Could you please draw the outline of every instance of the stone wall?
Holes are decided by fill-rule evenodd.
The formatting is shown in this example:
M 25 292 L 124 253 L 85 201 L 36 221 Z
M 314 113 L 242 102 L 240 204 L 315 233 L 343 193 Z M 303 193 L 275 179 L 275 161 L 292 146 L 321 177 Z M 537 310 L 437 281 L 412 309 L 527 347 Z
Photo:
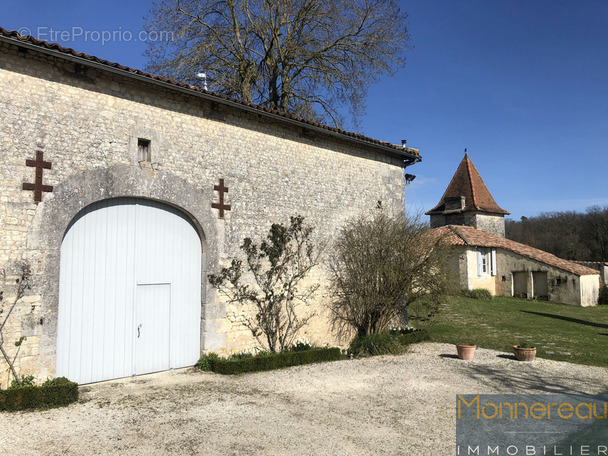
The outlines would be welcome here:
M 498 236 L 505 237 L 505 223 L 503 215 L 491 214 L 476 213 L 475 218 L 474 225 L 470 225 L 478 229 L 489 232 Z
M 496 294 L 510 297 L 513 293 L 513 272 L 525 272 L 527 279 L 527 298 L 534 298 L 533 272 L 543 272 L 547 273 L 548 299 L 552 301 L 581 306 L 596 305 L 599 283 L 599 275 L 580 276 L 561 270 L 502 249 L 498 249 L 497 259 Z
M 21 373 L 33 373 L 43 379 L 54 374 L 58 298 L 59 254 L 63 235 L 73 217 L 88 204 L 107 198 L 133 196 L 161 200 L 184 210 L 200 228 L 204 248 L 202 321 L 204 350 L 230 352 L 255 344 L 241 321 L 246 310 L 224 303 L 207 283 L 206 276 L 240 254 L 239 245 L 244 237 L 261 238 L 273 222 L 287 222 L 290 215 L 301 214 L 316 228 L 316 241 L 330 250 L 332 241 L 346 221 L 381 205 L 388 211 L 402 211 L 404 187 L 402 161 L 374 151 L 370 147 L 250 113 L 189 94 L 80 65 L 2 43 L 0 47 L 0 158 L 0 270 L 10 271 L 19 261 L 27 261 L 33 268 L 32 288 L 12 319 L 9 338 L 28 337 L 21 354 Z M 32 191 L 22 190 L 23 182 L 33 182 L 35 169 L 25 166 L 26 159 L 34 159 L 36 151 L 43 151 L 45 160 L 52 162 L 52 169 L 44 169 L 44 184 L 54 186 L 53 193 L 44 193 L 42 203 L 34 202 Z M 318 343 L 335 342 L 327 324 L 326 290 L 321 289 L 311 311 L 319 315 L 304 335 Z M 226 201 L 233 207 L 222 220 L 210 204 L 218 198 L 213 188 L 222 177 L 229 188 Z M 151 163 L 138 163 L 138 138 L 151 140 Z M 325 282 L 325 271 L 321 266 L 312 277 Z M 0 382 L 7 371 L 4 364 L 0 364 Z
M 505 227 L 504 216 L 495 214 L 488 214 L 476 212 L 456 212 L 449 214 L 434 214 L 430 216 L 430 221 L 431 227 L 436 228 L 447 225 L 471 226 L 477 229 L 483 230 L 502 237 L 505 237 Z
M 451 268 L 455 282 L 462 290 L 481 288 L 486 289 L 493 295 L 504 296 L 513 296 L 514 290 L 513 273 L 524 272 L 526 279 L 526 297 L 530 299 L 535 298 L 533 272 L 543 272 L 547 274 L 548 299 L 551 301 L 580 306 L 592 306 L 597 304 L 599 289 L 599 275 L 591 275 L 581 276 L 558 269 L 503 249 L 497 249 L 496 259 L 497 271 L 496 275 L 486 274 L 478 276 L 477 269 L 476 247 L 455 247 L 455 252 L 452 258 L 460 261 L 451 263 Z

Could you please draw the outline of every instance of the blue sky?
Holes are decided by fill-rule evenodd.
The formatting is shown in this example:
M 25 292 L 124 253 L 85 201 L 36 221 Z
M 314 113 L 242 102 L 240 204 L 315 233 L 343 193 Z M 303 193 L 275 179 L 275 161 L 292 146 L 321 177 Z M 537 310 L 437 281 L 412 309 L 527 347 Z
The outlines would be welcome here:
M 592 205 L 608 206 L 608 8 L 604 0 L 412 0 L 401 0 L 401 8 L 409 13 L 409 28 L 412 39 L 406 68 L 369 89 L 366 117 L 362 120 L 362 134 L 395 143 L 407 138 L 409 146 L 419 148 L 424 162 L 407 169 L 418 177 L 406 190 L 406 202 L 410 211 L 428 210 L 438 202 L 462 157 L 465 147 L 499 205 L 512 212 L 513 219 L 548 211 L 583 210 Z M 137 39 L 152 3 L 144 0 L 116 1 L 57 0 L 52 2 L 35 0 L 3 0 L 0 4 L 0 25 L 6 29 L 28 31 L 34 36 L 136 68 L 146 67 L 145 43 Z M 103 31 L 119 37 L 102 43 Z M 67 39 L 62 39 L 58 31 L 67 31 Z

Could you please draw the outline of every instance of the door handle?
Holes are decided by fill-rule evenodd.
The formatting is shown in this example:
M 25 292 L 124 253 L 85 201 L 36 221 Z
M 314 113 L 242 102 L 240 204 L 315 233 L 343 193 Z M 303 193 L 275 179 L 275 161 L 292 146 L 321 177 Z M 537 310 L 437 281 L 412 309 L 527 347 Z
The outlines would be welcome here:
M 141 337 L 140 336 L 140 330 L 142 326 L 142 324 L 140 324 L 139 326 L 138 324 L 137 331 L 137 338 Z

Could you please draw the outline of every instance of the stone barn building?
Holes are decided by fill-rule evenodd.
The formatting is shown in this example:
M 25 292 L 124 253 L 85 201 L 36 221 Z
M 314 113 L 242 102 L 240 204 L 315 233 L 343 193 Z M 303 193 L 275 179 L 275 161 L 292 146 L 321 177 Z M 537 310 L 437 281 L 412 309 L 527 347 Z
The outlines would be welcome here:
M 451 260 L 451 268 L 455 283 L 461 290 L 488 289 L 492 295 L 545 299 L 574 305 L 589 306 L 597 304 L 599 289 L 599 272 L 582 264 L 562 259 L 543 251 L 505 238 L 504 215 L 509 213 L 497 205 L 467 153 L 464 157 L 438 205 L 426 214 L 431 216 L 431 226 L 454 247 L 455 253 Z
M 247 310 L 223 301 L 206 278 L 241 253 L 239 247 L 244 237 L 262 238 L 272 223 L 288 223 L 289 217 L 300 213 L 314 227 L 317 243 L 329 245 L 346 221 L 380 205 L 388 210 L 402 211 L 404 203 L 404 168 L 421 160 L 418 150 L 390 144 L 221 96 L 0 28 L 0 290 L 4 291 L 3 309 L 13 302 L 21 264 L 31 268 L 31 284 L 3 327 L 4 347 L 21 374 L 34 374 L 39 379 L 62 375 L 80 384 L 193 365 L 204 351 L 225 353 L 250 348 L 256 343 L 243 323 Z M 323 289 L 306 312 L 316 315 L 302 335 L 317 343 L 335 343 L 323 303 Z M 0 380 L 5 387 L 8 370 L 3 358 L 0 362 Z M 319 267 L 313 278 L 322 282 L 326 272 Z

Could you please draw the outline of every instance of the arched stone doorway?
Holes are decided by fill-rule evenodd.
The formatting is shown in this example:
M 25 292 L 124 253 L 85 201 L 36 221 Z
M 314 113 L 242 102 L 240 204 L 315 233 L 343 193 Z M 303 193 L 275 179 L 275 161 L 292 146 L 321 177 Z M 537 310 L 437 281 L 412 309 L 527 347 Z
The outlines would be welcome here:
M 57 373 L 81 384 L 194 365 L 200 354 L 201 268 L 202 243 L 196 228 L 183 212 L 167 204 L 140 198 L 117 198 L 98 201 L 81 210 L 71 222 L 62 241 L 61 252 L 57 344 Z

